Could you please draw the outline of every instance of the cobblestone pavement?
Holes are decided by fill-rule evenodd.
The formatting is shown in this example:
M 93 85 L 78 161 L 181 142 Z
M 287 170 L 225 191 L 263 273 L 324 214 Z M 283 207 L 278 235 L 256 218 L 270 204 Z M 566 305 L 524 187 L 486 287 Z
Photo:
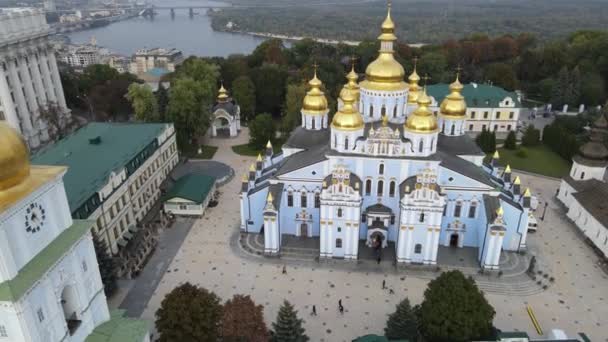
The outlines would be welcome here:
M 414 304 L 421 302 L 428 280 L 434 276 L 410 270 L 396 270 L 388 263 L 379 268 L 369 268 L 337 261 L 316 264 L 297 261 L 263 258 L 244 253 L 238 242 L 239 207 L 238 202 L 239 178 L 255 158 L 239 156 L 233 153 L 229 146 L 247 142 L 248 135 L 246 128 L 237 139 L 212 140 L 210 144 L 220 146 L 214 159 L 231 166 L 237 173 L 233 180 L 223 187 L 219 206 L 208 209 L 204 217 L 196 221 L 169 267 L 172 273 L 165 273 L 141 317 L 152 321 L 163 297 L 178 284 L 188 281 L 213 291 L 224 300 L 237 293 L 250 294 L 257 303 L 264 305 L 265 318 L 268 324 L 275 320 L 280 305 L 285 298 L 293 303 L 305 321 L 305 328 L 312 341 L 350 341 L 354 337 L 371 333 L 382 333 L 388 314 L 394 311 L 397 302 L 407 295 Z M 552 198 L 559 183 L 555 180 L 522 175 L 523 185 L 530 184 L 534 193 L 540 196 L 542 201 L 550 200 L 545 221 L 540 221 L 538 233 L 529 235 L 530 252 L 539 256 L 541 270 L 556 280 L 546 291 L 536 291 L 532 294 L 524 296 L 497 291 L 487 291 L 487 297 L 496 310 L 495 324 L 499 329 L 527 331 L 531 336 L 538 337 L 524 309 L 530 304 L 545 333 L 554 328 L 564 329 L 570 336 L 583 331 L 594 341 L 608 341 L 608 277 L 597 266 L 597 257 L 576 233 Z M 491 278 L 479 281 L 482 287 L 500 285 L 500 281 Z M 383 279 L 396 294 L 389 294 L 388 290 L 380 290 Z M 346 312 L 341 316 L 336 306 L 340 298 Z M 318 316 L 310 317 L 311 306 L 316 304 Z M 280 270 L 287 264 L 287 274 L 283 275 Z

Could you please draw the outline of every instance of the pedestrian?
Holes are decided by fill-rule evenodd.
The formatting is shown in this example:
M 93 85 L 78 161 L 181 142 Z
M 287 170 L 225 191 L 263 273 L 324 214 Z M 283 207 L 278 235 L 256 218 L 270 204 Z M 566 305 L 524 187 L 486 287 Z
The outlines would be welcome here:
M 312 307 L 312 311 L 311 315 L 313 316 L 317 316 L 316 307 L 314 304 Z
M 386 282 L 384 279 L 382 282 L 382 289 L 386 289 L 386 285 L 385 287 L 386 284 Z
M 342 303 L 341 299 L 339 299 L 338 306 L 341 307 L 342 307 Z
M 282 269 L 282 274 L 286 274 L 287 273 L 285 264 Z
M 390 289 L 389 290 L 389 294 L 394 294 L 394 290 L 392 288 Z
M 380 264 L 381 261 L 381 257 L 379 255 L 377 259 L 377 264 Z
M 340 315 L 341 314 L 345 313 L 344 312 L 344 307 L 343 306 L 339 306 Z

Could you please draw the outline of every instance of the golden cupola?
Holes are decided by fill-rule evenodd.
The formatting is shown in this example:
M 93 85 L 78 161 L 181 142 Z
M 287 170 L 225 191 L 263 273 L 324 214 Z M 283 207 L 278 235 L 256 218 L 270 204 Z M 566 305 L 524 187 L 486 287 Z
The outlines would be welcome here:
M 23 139 L 18 132 L 11 127 L 4 121 L 0 121 L 0 191 L 6 190 L 15 186 L 27 179 L 30 174 L 30 166 L 28 149 Z
M 221 86 L 218 92 L 217 101 L 218 102 L 222 103 L 227 102 L 229 98 L 228 93 L 228 92 L 224 87 L 222 83 Z
M 381 45 L 379 52 L 379 56 L 373 62 L 369 64 L 366 70 L 366 80 L 361 83 L 361 86 L 366 89 L 382 91 L 398 91 L 407 89 L 407 85 L 404 81 L 405 71 L 402 65 L 394 59 L 393 43 L 397 40 L 395 33 L 395 25 L 391 17 L 391 7 L 389 3 L 387 16 L 381 27 L 381 34 L 378 38 Z
M 343 87 L 343 88 L 340 93 L 340 97 L 342 97 L 342 94 L 347 91 L 351 91 L 355 96 L 356 99 L 355 102 L 359 102 L 360 92 L 360 88 L 357 82 L 358 80 L 358 75 L 355 71 L 354 67 L 354 63 L 353 62 L 351 70 L 346 76 L 347 82 Z
M 341 93 L 340 97 L 343 103 L 342 108 L 336 112 L 334 116 L 331 124 L 332 128 L 340 130 L 352 131 L 362 129 L 364 128 L 364 122 L 363 118 L 355 106 L 356 97 L 354 92 L 350 90 L 346 90 Z
M 425 88 L 420 95 L 418 101 L 418 108 L 408 117 L 406 122 L 404 128 L 408 131 L 416 133 L 433 133 L 437 132 L 438 128 L 437 121 L 433 113 L 429 108 L 431 101 L 426 92 Z
M 461 119 L 465 118 L 467 108 L 465 99 L 461 93 L 464 87 L 459 80 L 459 76 L 457 75 L 455 80 L 449 87 L 450 92 L 442 102 L 440 106 L 440 112 L 442 116 L 450 118 Z
M 420 77 L 417 73 L 417 69 L 416 60 L 414 62 L 414 69 L 408 78 L 408 104 L 417 104 L 420 95 L 421 89 L 419 85 Z
M 303 102 L 302 111 L 307 113 L 314 114 L 320 114 L 318 115 L 326 114 L 328 110 L 328 102 L 321 88 L 323 84 L 317 77 L 316 69 L 315 68 L 314 77 L 308 82 L 310 89 L 304 97 Z

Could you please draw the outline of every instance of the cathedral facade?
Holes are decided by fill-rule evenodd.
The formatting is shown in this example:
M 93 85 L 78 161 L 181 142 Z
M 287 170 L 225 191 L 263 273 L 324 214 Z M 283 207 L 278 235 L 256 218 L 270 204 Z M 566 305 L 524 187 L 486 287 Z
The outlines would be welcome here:
M 455 248 L 473 247 L 478 249 L 478 259 L 482 268 L 498 270 L 501 251 L 520 251 L 525 249 L 531 195 L 529 190 L 522 191 L 519 178 L 511 179 L 511 168 L 498 169 L 496 154 L 491 164 L 483 165 L 484 154 L 466 134 L 466 105 L 458 75 L 450 87 L 450 92 L 441 103 L 438 116 L 430 110 L 431 101 L 415 69 L 404 83 L 405 70 L 393 57 L 393 43 L 397 39 L 390 9 L 381 28 L 379 57 L 366 68 L 365 79 L 360 82 L 354 68 L 346 77 L 348 81 L 340 93 L 337 110 L 330 121 L 328 102 L 322 89 L 322 82 L 315 73 L 302 104 L 302 124 L 294 130 L 280 153 L 274 154 L 270 143 L 242 179 L 241 200 L 241 228 L 243 232 L 264 234 L 265 254 L 280 255 L 282 241 L 286 235 L 318 239 L 321 258 L 357 259 L 365 247 L 379 254 L 384 248 L 393 248 L 398 263 L 436 264 L 439 246 Z

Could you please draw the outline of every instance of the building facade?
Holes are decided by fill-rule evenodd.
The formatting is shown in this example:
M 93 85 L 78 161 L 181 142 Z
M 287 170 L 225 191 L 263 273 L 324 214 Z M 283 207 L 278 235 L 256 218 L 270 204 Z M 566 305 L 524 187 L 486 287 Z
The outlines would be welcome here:
M 420 78 L 415 69 L 405 84 L 405 70 L 393 57 L 394 25 L 389 12 L 381 28 L 379 57 L 367 66 L 365 79 L 358 83 L 350 77 L 340 95 L 339 108 L 330 122 L 327 100 L 322 90 L 322 83 L 315 73 L 303 102 L 301 127 L 296 128 L 282 148 L 282 153 L 275 154 L 270 143 L 242 180 L 241 199 L 241 231 L 264 234 L 266 255 L 280 254 L 283 237 L 289 235 L 304 238 L 319 238 L 320 258 L 358 259 L 364 248 L 379 256 L 383 249 L 393 249 L 397 263 L 437 264 L 438 248 L 476 248 L 479 265 L 485 269 L 498 269 L 502 251 L 520 251 L 526 249 L 527 223 L 531 199 L 529 190 L 523 191 L 519 178 L 512 179 L 510 169 L 498 169 L 496 157 L 491 165 L 483 165 L 484 154 L 467 134 L 466 117 L 467 103 L 462 93 L 464 87 L 457 78 L 449 87 L 449 94 L 442 100 L 437 118 L 431 110 L 432 100 L 418 84 Z
M 0 124 L 0 341 L 83 341 L 101 325 L 111 319 L 97 262 L 90 231 L 93 222 L 72 219 L 62 179 L 67 169 L 62 166 L 50 166 L 30 165 L 27 147 L 17 132 L 6 124 Z M 134 329 L 129 341 L 138 342 L 149 342 L 146 324 L 141 322 L 129 322 L 130 326 L 122 328 Z
M 60 53 L 60 57 L 63 62 L 77 69 L 83 69 L 90 65 L 104 63 L 107 59 L 108 52 L 107 50 L 91 44 L 87 44 L 83 45 L 69 45 L 65 50 Z
M 565 206 L 567 210 L 567 215 L 603 256 L 608 259 L 608 210 L 605 206 L 605 202 L 608 198 L 608 174 L 606 170 L 608 166 L 608 149 L 605 144 L 608 133 L 608 120 L 605 114 L 601 114 L 591 129 L 589 141 L 581 147 L 579 153 L 573 157 L 573 162 L 570 174 L 562 179 L 557 197 Z
M 137 50 L 132 59 L 129 70 L 133 74 L 137 75 L 145 73 L 152 69 L 157 68 L 165 69 L 171 72 L 175 71 L 175 67 L 183 61 L 183 55 L 181 51 L 176 49 L 153 48 L 151 49 L 141 49 Z
M 40 113 L 51 106 L 57 109 L 60 125 L 66 125 L 70 118 L 70 112 L 66 105 L 62 86 L 56 60 L 55 52 L 52 48 L 49 39 L 50 31 L 43 11 L 35 9 L 3 9 L 0 13 L 0 27 L 2 31 L 0 39 L 0 120 L 5 120 L 22 134 L 30 148 L 35 149 L 49 140 L 49 126 L 41 117 Z
M 216 101 L 212 110 L 213 114 L 213 120 L 210 128 L 209 128 L 211 136 L 214 137 L 220 135 L 232 137 L 236 137 L 241 129 L 240 107 L 235 100 L 228 95 L 228 91 L 222 85 L 218 93 Z
M 93 233 L 108 247 L 108 251 L 115 255 L 130 248 L 130 243 L 136 239 L 149 236 L 141 222 L 161 196 L 160 186 L 179 161 L 174 128 L 172 124 L 130 124 L 90 123 L 73 134 L 33 157 L 34 162 L 52 165 L 66 165 L 70 167 L 65 177 L 66 190 L 72 216 L 76 219 L 85 219 L 94 221 Z M 135 244 L 143 248 L 145 253 L 150 251 L 149 244 Z M 125 268 L 124 273 L 129 274 L 129 270 Z
M 466 128 L 468 132 L 480 132 L 484 129 L 492 131 L 507 133 L 512 130 L 516 131 L 521 109 L 521 103 L 519 97 L 516 93 L 507 91 L 499 87 L 485 84 L 472 83 L 464 85 L 462 93 L 466 100 Z M 445 84 L 436 84 L 427 87 L 428 93 L 432 100 L 431 109 L 437 116 L 440 111 L 440 104 L 442 99 L 449 94 L 449 85 Z

